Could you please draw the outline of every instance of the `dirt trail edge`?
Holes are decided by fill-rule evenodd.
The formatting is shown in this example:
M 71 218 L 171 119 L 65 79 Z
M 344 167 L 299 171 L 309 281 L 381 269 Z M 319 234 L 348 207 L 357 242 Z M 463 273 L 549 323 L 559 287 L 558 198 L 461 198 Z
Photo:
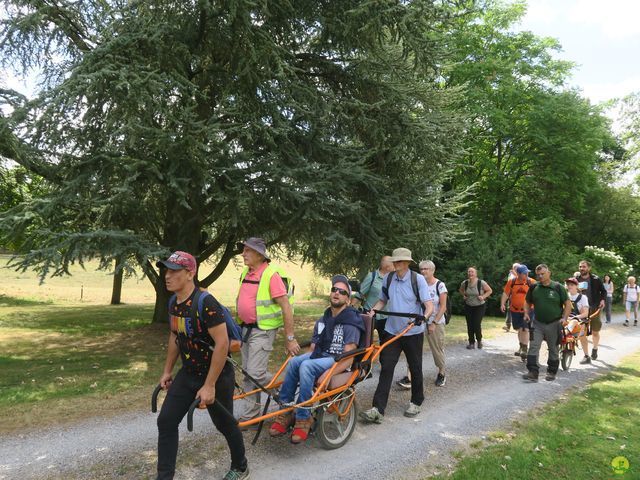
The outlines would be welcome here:
M 284 478 L 326 479 L 340 476 L 353 479 L 386 478 L 420 479 L 452 463 L 452 452 L 465 448 L 474 440 L 491 431 L 507 427 L 513 418 L 525 421 L 530 409 L 560 397 L 573 387 L 584 385 L 586 381 L 613 368 L 625 356 L 640 348 L 640 327 L 622 328 L 623 317 L 616 314 L 613 324 L 603 328 L 598 360 L 589 365 L 579 365 L 582 353 L 575 357 L 572 367 L 567 373 L 561 370 L 555 382 L 546 382 L 542 373 L 539 384 L 527 384 L 520 378 L 524 370 L 523 363 L 512 354 L 517 347 L 516 334 L 510 333 L 486 341 L 484 350 L 466 350 L 461 344 L 447 347 L 447 385 L 437 389 L 433 384 L 436 371 L 429 351 L 425 351 L 424 362 L 426 398 L 420 415 L 412 420 L 401 415 L 409 402 L 409 392 L 393 388 L 384 422 L 380 425 L 366 425 L 359 422 L 349 442 L 339 450 L 324 451 L 313 438 L 301 446 L 292 446 L 286 438 L 270 439 L 266 430 L 256 446 L 250 446 L 252 432 L 244 433 L 253 480 L 280 480 Z M 154 478 L 156 433 L 155 414 L 143 413 L 95 420 L 72 427 L 47 429 L 40 432 L 1 438 L 0 443 L 0 479 L 61 478 Z M 207 415 L 199 413 L 194 420 L 194 433 L 181 430 L 181 448 L 205 448 L 212 453 L 207 461 L 190 465 L 180 457 L 176 479 L 221 478 L 228 467 L 228 457 L 222 437 L 215 431 Z M 373 377 L 360 384 L 356 392 L 359 410 L 369 408 L 379 370 L 376 366 Z M 142 465 L 144 472 L 126 470 L 127 463 Z M 400 363 L 395 371 L 397 379 L 405 374 L 405 365 Z M 547 358 L 544 352 L 541 364 L 543 373 Z

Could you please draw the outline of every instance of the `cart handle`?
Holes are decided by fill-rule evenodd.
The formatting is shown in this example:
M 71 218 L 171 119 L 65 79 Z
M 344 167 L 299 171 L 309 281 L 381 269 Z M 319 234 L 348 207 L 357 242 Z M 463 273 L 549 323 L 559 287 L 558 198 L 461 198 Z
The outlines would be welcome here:
M 158 396 L 160 392 L 163 388 L 159 383 L 155 388 L 152 395 L 151 400 L 151 412 L 156 414 L 157 410 L 157 404 Z

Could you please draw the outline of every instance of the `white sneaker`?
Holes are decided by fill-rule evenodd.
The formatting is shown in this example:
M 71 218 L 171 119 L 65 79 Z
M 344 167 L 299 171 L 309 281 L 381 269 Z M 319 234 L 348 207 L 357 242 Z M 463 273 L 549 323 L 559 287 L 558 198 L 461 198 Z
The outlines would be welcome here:
M 375 406 L 370 409 L 359 413 L 359 417 L 366 422 L 371 423 L 381 424 L 384 417 Z
M 421 407 L 410 402 L 409 407 L 405 410 L 404 415 L 404 416 L 409 417 L 414 417 L 420 413 L 421 409 Z

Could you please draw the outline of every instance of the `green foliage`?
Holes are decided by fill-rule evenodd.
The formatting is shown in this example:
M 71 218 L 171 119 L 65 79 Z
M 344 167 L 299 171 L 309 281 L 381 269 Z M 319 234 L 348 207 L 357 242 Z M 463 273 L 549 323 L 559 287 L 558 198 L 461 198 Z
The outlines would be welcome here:
M 584 249 L 584 253 L 583 258 L 589 261 L 592 267 L 592 271 L 603 278 L 605 274 L 609 274 L 617 288 L 615 292 L 617 298 L 621 298 L 621 287 L 626 284 L 627 276 L 632 272 L 632 266 L 626 264 L 622 256 L 614 252 L 595 246 L 587 246 Z
M 637 169 L 640 164 L 640 91 L 637 91 L 619 100 L 615 103 L 620 110 L 623 131 L 622 138 L 625 143 L 627 159 L 630 161 L 630 167 Z
M 46 81 L 36 100 L 16 104 L 8 123 L 24 155 L 14 154 L 14 161 L 41 172 L 53 185 L 52 193 L 2 214 L 3 238 L 12 240 L 32 224 L 36 233 L 21 247 L 30 252 L 19 265 L 39 264 L 43 272 L 66 273 L 69 263 L 99 256 L 106 266 L 119 257 L 141 265 L 154 284 L 159 285 L 151 260 L 175 248 L 196 252 L 201 262 L 211 256 L 219 265 L 201 284 L 207 285 L 214 281 L 236 252 L 236 240 L 257 234 L 314 264 L 322 271 L 345 271 L 378 258 L 379 253 L 399 244 L 433 249 L 454 240 L 460 231 L 458 216 L 459 198 L 457 191 L 442 192 L 442 184 L 460 150 L 460 122 L 450 107 L 456 92 L 437 88 L 437 66 L 443 62 L 443 36 L 452 20 L 445 6 L 425 0 L 392 4 L 351 1 L 203 2 L 199 1 L 121 2 L 92 1 L 51 6 L 16 0 L 8 3 L 0 28 L 0 55 L 4 66 L 40 67 Z
M 437 277 L 446 281 L 449 291 L 457 291 L 461 282 L 466 278 L 466 271 L 469 266 L 476 266 L 479 277 L 488 282 L 494 292 L 487 302 L 489 312 L 499 314 L 500 296 L 513 262 L 525 263 L 532 271 L 539 263 L 546 263 L 551 270 L 553 279 L 561 281 L 576 270 L 579 259 L 574 248 L 567 243 L 566 239 L 570 224 L 549 218 L 520 223 L 503 225 L 499 230 L 491 234 L 485 231 L 475 232 L 453 250 L 445 252 L 441 258 L 436 260 L 437 266 Z M 460 295 L 452 295 L 453 305 L 457 312 L 462 312 L 463 305 Z
M 476 202 L 469 207 L 470 217 L 475 227 L 489 225 L 490 231 L 504 224 L 552 216 L 574 219 L 585 210 L 588 197 L 599 188 L 597 173 L 601 162 L 604 145 L 614 143 L 609 130 L 609 123 L 603 115 L 575 92 L 560 89 L 570 72 L 571 63 L 554 59 L 554 54 L 561 46 L 553 39 L 536 37 L 530 32 L 515 32 L 510 29 L 525 13 L 521 3 L 506 6 L 490 3 L 474 22 L 466 18 L 467 24 L 452 34 L 456 60 L 446 72 L 448 85 L 465 85 L 468 92 L 460 106 L 469 114 L 470 120 L 465 138 L 468 153 L 456 171 L 456 185 L 475 185 Z M 536 200 L 543 198 L 543 208 Z

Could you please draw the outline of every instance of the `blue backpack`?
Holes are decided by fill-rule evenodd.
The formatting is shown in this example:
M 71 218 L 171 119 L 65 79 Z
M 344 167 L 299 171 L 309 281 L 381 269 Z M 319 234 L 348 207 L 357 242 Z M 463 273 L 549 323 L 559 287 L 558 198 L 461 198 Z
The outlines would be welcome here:
M 223 312 L 229 339 L 229 352 L 235 352 L 239 351 L 242 344 L 242 334 L 240 326 L 235 322 L 228 308 L 220 304 L 220 306 Z M 192 302 L 190 314 L 191 318 L 196 318 L 199 322 L 203 317 L 203 309 L 204 299 L 211 295 L 211 293 L 197 289 Z M 175 305 L 177 296 L 174 294 L 170 297 L 168 305 L 169 311 Z

